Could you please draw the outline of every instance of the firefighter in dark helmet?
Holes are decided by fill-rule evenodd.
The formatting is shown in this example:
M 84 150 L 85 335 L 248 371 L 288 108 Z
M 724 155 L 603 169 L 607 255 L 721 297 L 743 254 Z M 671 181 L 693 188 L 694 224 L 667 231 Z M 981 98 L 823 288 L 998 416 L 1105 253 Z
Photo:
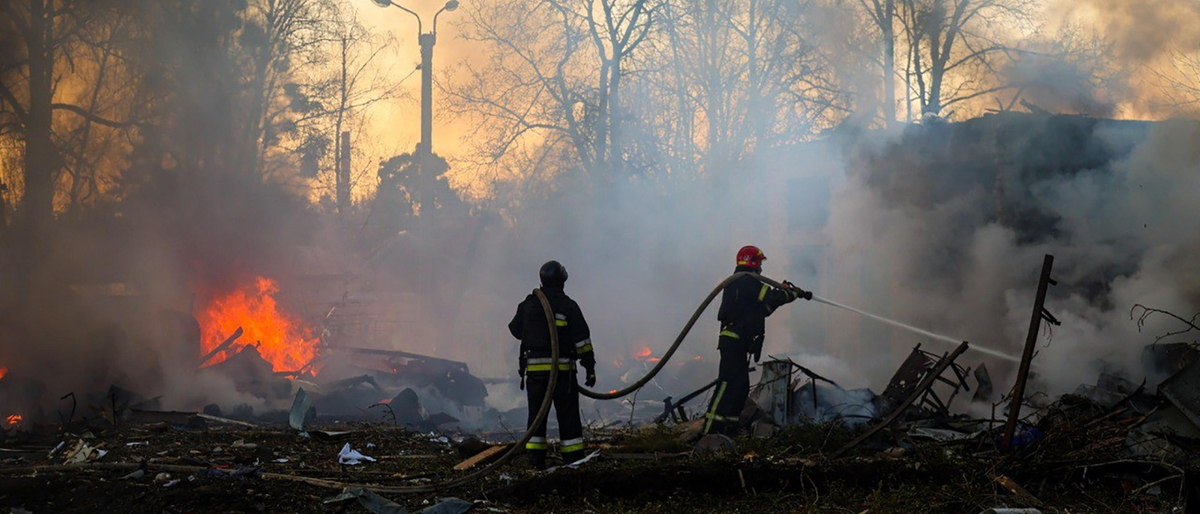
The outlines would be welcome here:
M 568 277 L 566 268 L 557 261 L 548 261 L 539 270 L 541 286 L 554 314 L 559 344 L 558 378 L 553 397 L 553 406 L 558 420 L 561 442 L 560 450 L 564 463 L 575 462 L 584 456 L 584 444 L 579 406 L 579 388 L 577 380 L 577 361 L 586 371 L 585 385 L 591 387 L 596 383 L 595 360 L 588 326 L 577 303 L 564 293 L 564 284 Z M 548 387 L 552 361 L 550 334 L 544 310 L 539 299 L 531 293 L 519 306 L 508 328 L 512 335 L 521 340 L 519 370 L 526 391 L 529 411 L 528 425 L 532 425 Z M 539 469 L 545 469 L 547 451 L 546 424 L 544 420 L 535 430 L 526 446 L 531 464 Z
M 765 327 L 765 319 L 779 307 L 800 298 L 811 300 L 813 294 L 785 281 L 783 289 L 775 288 L 751 276 L 745 275 L 734 280 L 724 288 L 718 316 L 721 327 L 718 347 L 720 354 L 718 381 L 706 417 L 704 433 L 721 433 L 732 436 L 738 429 L 738 419 L 749 395 L 749 358 L 758 363 L 761 356 Z M 767 259 L 761 250 L 754 246 L 746 246 L 737 251 L 735 272 L 761 273 L 762 262 Z

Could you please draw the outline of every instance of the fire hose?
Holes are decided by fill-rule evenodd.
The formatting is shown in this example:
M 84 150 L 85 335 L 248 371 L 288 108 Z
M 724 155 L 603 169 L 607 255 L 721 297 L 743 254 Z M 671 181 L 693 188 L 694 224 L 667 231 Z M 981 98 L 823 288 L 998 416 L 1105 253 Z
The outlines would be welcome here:
M 379 493 L 396 494 L 407 494 L 436 492 L 467 484 L 489 474 L 512 459 L 532 437 L 535 428 L 541 425 L 548 415 L 559 374 L 558 360 L 560 355 L 558 332 L 554 322 L 555 318 L 548 300 L 540 288 L 532 291 L 541 304 L 545 313 L 551 341 L 551 366 L 549 382 L 536 416 L 520 439 L 498 459 L 485 467 L 462 477 L 438 484 L 431 484 L 415 486 L 361 486 L 362 488 Z M 586 396 L 597 399 L 616 399 L 627 395 L 639 389 L 652 380 L 674 354 L 701 315 L 716 296 L 731 282 L 744 275 L 750 275 L 773 287 L 786 288 L 783 284 L 757 274 L 748 272 L 738 272 L 730 276 L 717 285 L 695 311 L 687 323 L 658 363 L 639 381 L 621 390 L 608 393 L 600 393 L 580 388 L 580 392 Z M 349 483 L 345 487 L 352 487 Z
M 670 347 L 656 364 L 644 377 L 624 389 L 603 393 L 581 388 L 580 393 L 590 398 L 601 400 L 618 399 L 636 391 L 651 381 L 664 367 L 677 350 L 692 328 L 702 314 L 718 294 L 722 292 L 727 285 L 742 276 L 751 276 L 760 281 L 776 288 L 787 289 L 785 285 L 756 273 L 746 272 L 736 272 L 724 280 L 716 286 L 694 312 Z M 548 303 L 543 299 L 542 304 L 548 319 L 553 319 L 553 313 Z M 551 331 L 552 343 L 556 349 L 558 344 L 556 331 Z

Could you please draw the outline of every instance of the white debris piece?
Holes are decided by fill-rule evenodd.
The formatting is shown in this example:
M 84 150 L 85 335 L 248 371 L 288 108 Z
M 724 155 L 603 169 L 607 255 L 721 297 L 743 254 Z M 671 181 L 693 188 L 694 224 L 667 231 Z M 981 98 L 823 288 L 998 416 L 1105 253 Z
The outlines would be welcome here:
M 346 443 L 339 453 L 338 458 L 339 464 L 346 465 L 356 465 L 365 460 L 366 461 L 373 462 L 377 459 L 362 454 L 356 450 L 352 450 L 349 443 Z

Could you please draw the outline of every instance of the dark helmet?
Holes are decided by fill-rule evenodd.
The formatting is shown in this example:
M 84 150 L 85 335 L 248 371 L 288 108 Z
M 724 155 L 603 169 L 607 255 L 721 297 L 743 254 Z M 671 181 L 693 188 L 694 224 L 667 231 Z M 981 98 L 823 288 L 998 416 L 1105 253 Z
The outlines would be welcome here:
M 543 287 L 557 287 L 561 288 L 564 284 L 568 277 L 568 273 L 565 267 L 557 261 L 551 260 L 542 265 L 539 271 L 539 276 Z

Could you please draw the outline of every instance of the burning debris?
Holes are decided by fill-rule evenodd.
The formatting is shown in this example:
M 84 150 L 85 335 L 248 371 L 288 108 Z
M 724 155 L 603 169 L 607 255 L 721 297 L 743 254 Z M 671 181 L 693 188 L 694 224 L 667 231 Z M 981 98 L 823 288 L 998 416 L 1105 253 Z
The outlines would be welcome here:
M 264 361 L 269 363 L 273 372 L 296 372 L 307 367 L 317 357 L 318 339 L 311 328 L 281 309 L 274 298 L 280 288 L 274 280 L 259 276 L 254 283 L 223 295 L 215 296 L 197 316 L 203 334 L 201 354 L 213 356 L 203 360 L 201 365 L 208 366 L 219 364 L 249 346 L 254 346 L 256 354 Z

